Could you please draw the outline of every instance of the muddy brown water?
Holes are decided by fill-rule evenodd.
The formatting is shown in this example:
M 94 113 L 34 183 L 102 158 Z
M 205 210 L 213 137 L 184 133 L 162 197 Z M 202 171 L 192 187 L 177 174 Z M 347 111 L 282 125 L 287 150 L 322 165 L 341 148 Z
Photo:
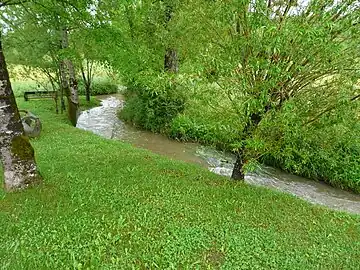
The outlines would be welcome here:
M 163 135 L 137 129 L 120 121 L 117 117 L 117 111 L 123 107 L 124 103 L 123 99 L 121 95 L 113 96 L 102 96 L 101 99 L 102 106 L 93 108 L 83 112 L 79 117 L 77 127 L 82 129 L 91 131 L 106 138 L 121 140 L 132 144 L 137 147 L 144 148 L 158 154 L 164 155 L 173 159 L 194 163 L 207 168 L 214 173 L 225 176 L 230 176 L 233 168 L 234 158 L 231 154 L 218 151 L 210 147 L 206 147 L 195 143 L 184 143 L 169 139 Z M 318 182 L 290 174 L 271 167 L 263 166 L 253 173 L 247 174 L 245 178 L 246 182 L 253 185 L 264 186 L 292 194 L 313 203 L 352 213 L 360 214 L 360 195 L 334 188 L 324 183 Z

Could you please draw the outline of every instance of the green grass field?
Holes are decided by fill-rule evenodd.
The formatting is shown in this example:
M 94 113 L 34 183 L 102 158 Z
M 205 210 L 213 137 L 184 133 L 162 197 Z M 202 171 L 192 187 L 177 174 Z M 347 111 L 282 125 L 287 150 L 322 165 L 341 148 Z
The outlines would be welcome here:
M 232 182 L 195 165 L 171 160 L 118 141 L 107 140 L 90 133 L 71 127 L 66 120 L 66 115 L 55 115 L 52 101 L 31 101 L 26 103 L 19 99 L 19 108 L 30 109 L 40 117 L 43 123 L 43 132 L 40 138 L 32 141 L 44 182 L 42 186 L 21 192 L 6 194 L 0 191 L 0 269 L 224 269 L 359 269 L 360 247 L 360 217 L 330 210 L 313 205 L 287 194 L 239 183 Z

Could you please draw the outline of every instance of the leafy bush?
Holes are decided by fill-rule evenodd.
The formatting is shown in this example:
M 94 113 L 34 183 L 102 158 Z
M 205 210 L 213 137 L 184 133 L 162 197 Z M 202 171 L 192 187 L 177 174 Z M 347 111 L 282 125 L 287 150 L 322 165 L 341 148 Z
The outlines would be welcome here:
M 92 96 L 101 95 L 113 94 L 118 92 L 118 85 L 114 82 L 108 79 L 98 78 L 99 79 L 95 79 L 91 86 L 91 94 Z M 83 80 L 79 80 L 78 89 L 80 95 L 85 95 L 85 86 Z
M 224 124 L 221 122 L 214 122 L 207 118 L 203 118 L 202 121 L 193 117 L 183 114 L 175 118 L 172 122 L 168 132 L 168 135 L 172 138 L 185 141 L 196 141 L 204 144 L 216 146 L 219 149 L 231 151 L 234 144 L 240 140 L 239 134 L 233 126 Z
M 156 132 L 165 132 L 168 128 L 174 118 L 180 113 L 184 111 L 185 107 L 186 97 L 181 88 L 178 84 L 174 83 L 175 79 L 171 80 L 170 75 L 164 74 L 156 78 L 152 77 L 145 83 L 138 82 L 127 85 L 127 89 L 125 94 L 127 102 L 125 107 L 119 114 L 120 118 L 128 122 L 130 122 L 142 128 Z
M 275 166 L 292 173 L 313 179 L 324 181 L 332 185 L 345 189 L 350 189 L 360 194 L 360 140 L 358 134 L 360 134 L 360 126 L 358 112 L 360 107 L 355 103 L 340 106 L 337 110 L 324 116 L 312 123 L 305 122 L 303 116 L 307 112 L 293 106 L 286 106 L 283 111 L 270 121 L 267 119 L 262 123 L 256 137 L 252 140 L 248 142 L 249 150 L 255 152 L 263 154 L 262 161 L 270 165 Z

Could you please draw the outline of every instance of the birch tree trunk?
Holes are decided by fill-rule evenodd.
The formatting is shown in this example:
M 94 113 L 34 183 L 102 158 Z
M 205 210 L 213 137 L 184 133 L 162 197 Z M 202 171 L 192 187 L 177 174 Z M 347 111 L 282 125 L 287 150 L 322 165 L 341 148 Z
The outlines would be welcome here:
M 22 189 L 34 184 L 41 182 L 41 177 L 38 172 L 33 149 L 27 137 L 24 136 L 24 132 L 16 102 L 9 79 L 9 76 L 0 39 L 0 151 L 1 161 L 4 173 L 4 186 L 7 191 Z

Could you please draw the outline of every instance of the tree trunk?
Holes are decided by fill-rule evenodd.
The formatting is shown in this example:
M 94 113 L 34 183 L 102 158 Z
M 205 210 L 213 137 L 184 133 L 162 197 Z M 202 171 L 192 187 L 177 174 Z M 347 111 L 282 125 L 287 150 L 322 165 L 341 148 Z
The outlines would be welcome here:
M 85 85 L 85 89 L 86 101 L 89 102 L 90 102 L 90 85 L 86 84 Z
M 62 62 L 60 62 L 58 68 L 57 79 L 59 83 L 58 97 L 60 98 L 60 113 L 63 114 L 63 113 L 66 109 L 65 107 L 64 96 L 64 92 L 63 83 L 64 85 L 63 79 L 62 72 L 63 74 L 62 66 Z
M 88 69 L 90 69 L 91 68 L 88 63 L 88 60 L 87 63 L 87 75 L 89 76 L 86 76 L 85 71 L 82 63 L 80 66 L 80 68 L 84 84 L 85 88 L 85 93 L 87 103 L 88 102 L 90 102 L 91 90 L 91 82 L 92 80 L 91 75 L 92 71 Z
M 77 122 L 78 110 L 79 105 L 78 90 L 78 85 L 75 74 L 74 66 L 71 60 L 65 58 L 61 63 L 61 68 L 60 66 L 61 74 L 61 83 L 63 91 L 64 91 L 68 101 L 68 117 L 73 126 L 76 126 Z M 61 45 L 62 49 L 68 48 L 68 34 L 67 29 L 64 28 L 62 31 L 62 36 Z
M 37 170 L 37 166 L 35 160 L 34 151 L 27 137 L 24 136 L 24 131 L 20 116 L 12 89 L 0 40 L 0 153 L 4 174 L 5 189 L 9 191 L 13 190 L 22 189 L 41 182 L 41 177 Z
M 244 180 L 245 175 L 243 171 L 243 167 L 245 163 L 244 154 L 244 150 L 242 149 L 237 153 L 236 158 L 236 160 L 234 166 L 234 168 L 232 172 L 231 178 L 235 180 Z
M 68 112 L 69 118 L 74 127 L 77 123 L 78 113 L 79 104 L 78 89 L 78 84 L 76 78 L 74 67 L 72 62 L 70 60 L 66 62 L 68 67 L 69 73 L 69 86 L 70 94 L 68 97 Z
M 167 72 L 173 73 L 177 73 L 179 69 L 179 64 L 178 57 L 176 49 L 169 47 L 166 50 L 164 58 L 164 70 Z M 173 7 L 171 4 L 167 3 L 165 7 L 165 28 L 167 28 L 170 21 L 171 21 L 173 14 Z
M 59 100 L 58 96 L 58 92 L 55 93 L 55 99 L 54 97 L 55 103 L 55 108 L 56 114 L 59 114 L 59 109 L 58 100 Z
M 179 68 L 178 68 L 179 66 L 177 53 L 175 49 L 170 48 L 166 50 L 164 62 L 164 67 L 165 71 L 173 73 L 177 73 Z
M 243 166 L 244 166 L 246 162 L 245 155 L 245 146 L 243 145 L 238 151 L 236 156 L 236 160 L 235 162 L 234 167 L 231 178 L 235 180 L 244 180 L 245 175 L 243 170 Z M 248 138 L 250 138 L 262 119 L 262 115 L 258 113 L 254 113 L 252 114 L 251 114 L 249 122 L 246 124 L 243 132 L 243 136 L 242 140 L 244 141 Z M 266 114 L 269 109 L 266 105 L 264 110 Z
M 69 83 L 67 67 L 65 61 L 61 61 L 60 64 L 60 72 L 61 86 L 60 84 L 61 91 L 60 89 L 61 95 L 61 114 L 66 109 L 65 107 L 64 96 L 68 96 L 70 91 L 69 90 Z
M 61 106 L 60 105 L 61 110 L 61 114 L 66 110 L 65 101 L 64 102 L 64 97 L 63 93 L 64 95 L 63 89 L 61 89 L 61 96 L 60 100 Z
M 51 84 L 53 92 L 54 90 L 55 92 L 55 96 L 54 98 L 55 102 L 55 106 L 56 114 L 60 113 L 59 112 L 58 103 L 58 92 L 54 79 L 50 74 L 51 73 L 46 73 Z

